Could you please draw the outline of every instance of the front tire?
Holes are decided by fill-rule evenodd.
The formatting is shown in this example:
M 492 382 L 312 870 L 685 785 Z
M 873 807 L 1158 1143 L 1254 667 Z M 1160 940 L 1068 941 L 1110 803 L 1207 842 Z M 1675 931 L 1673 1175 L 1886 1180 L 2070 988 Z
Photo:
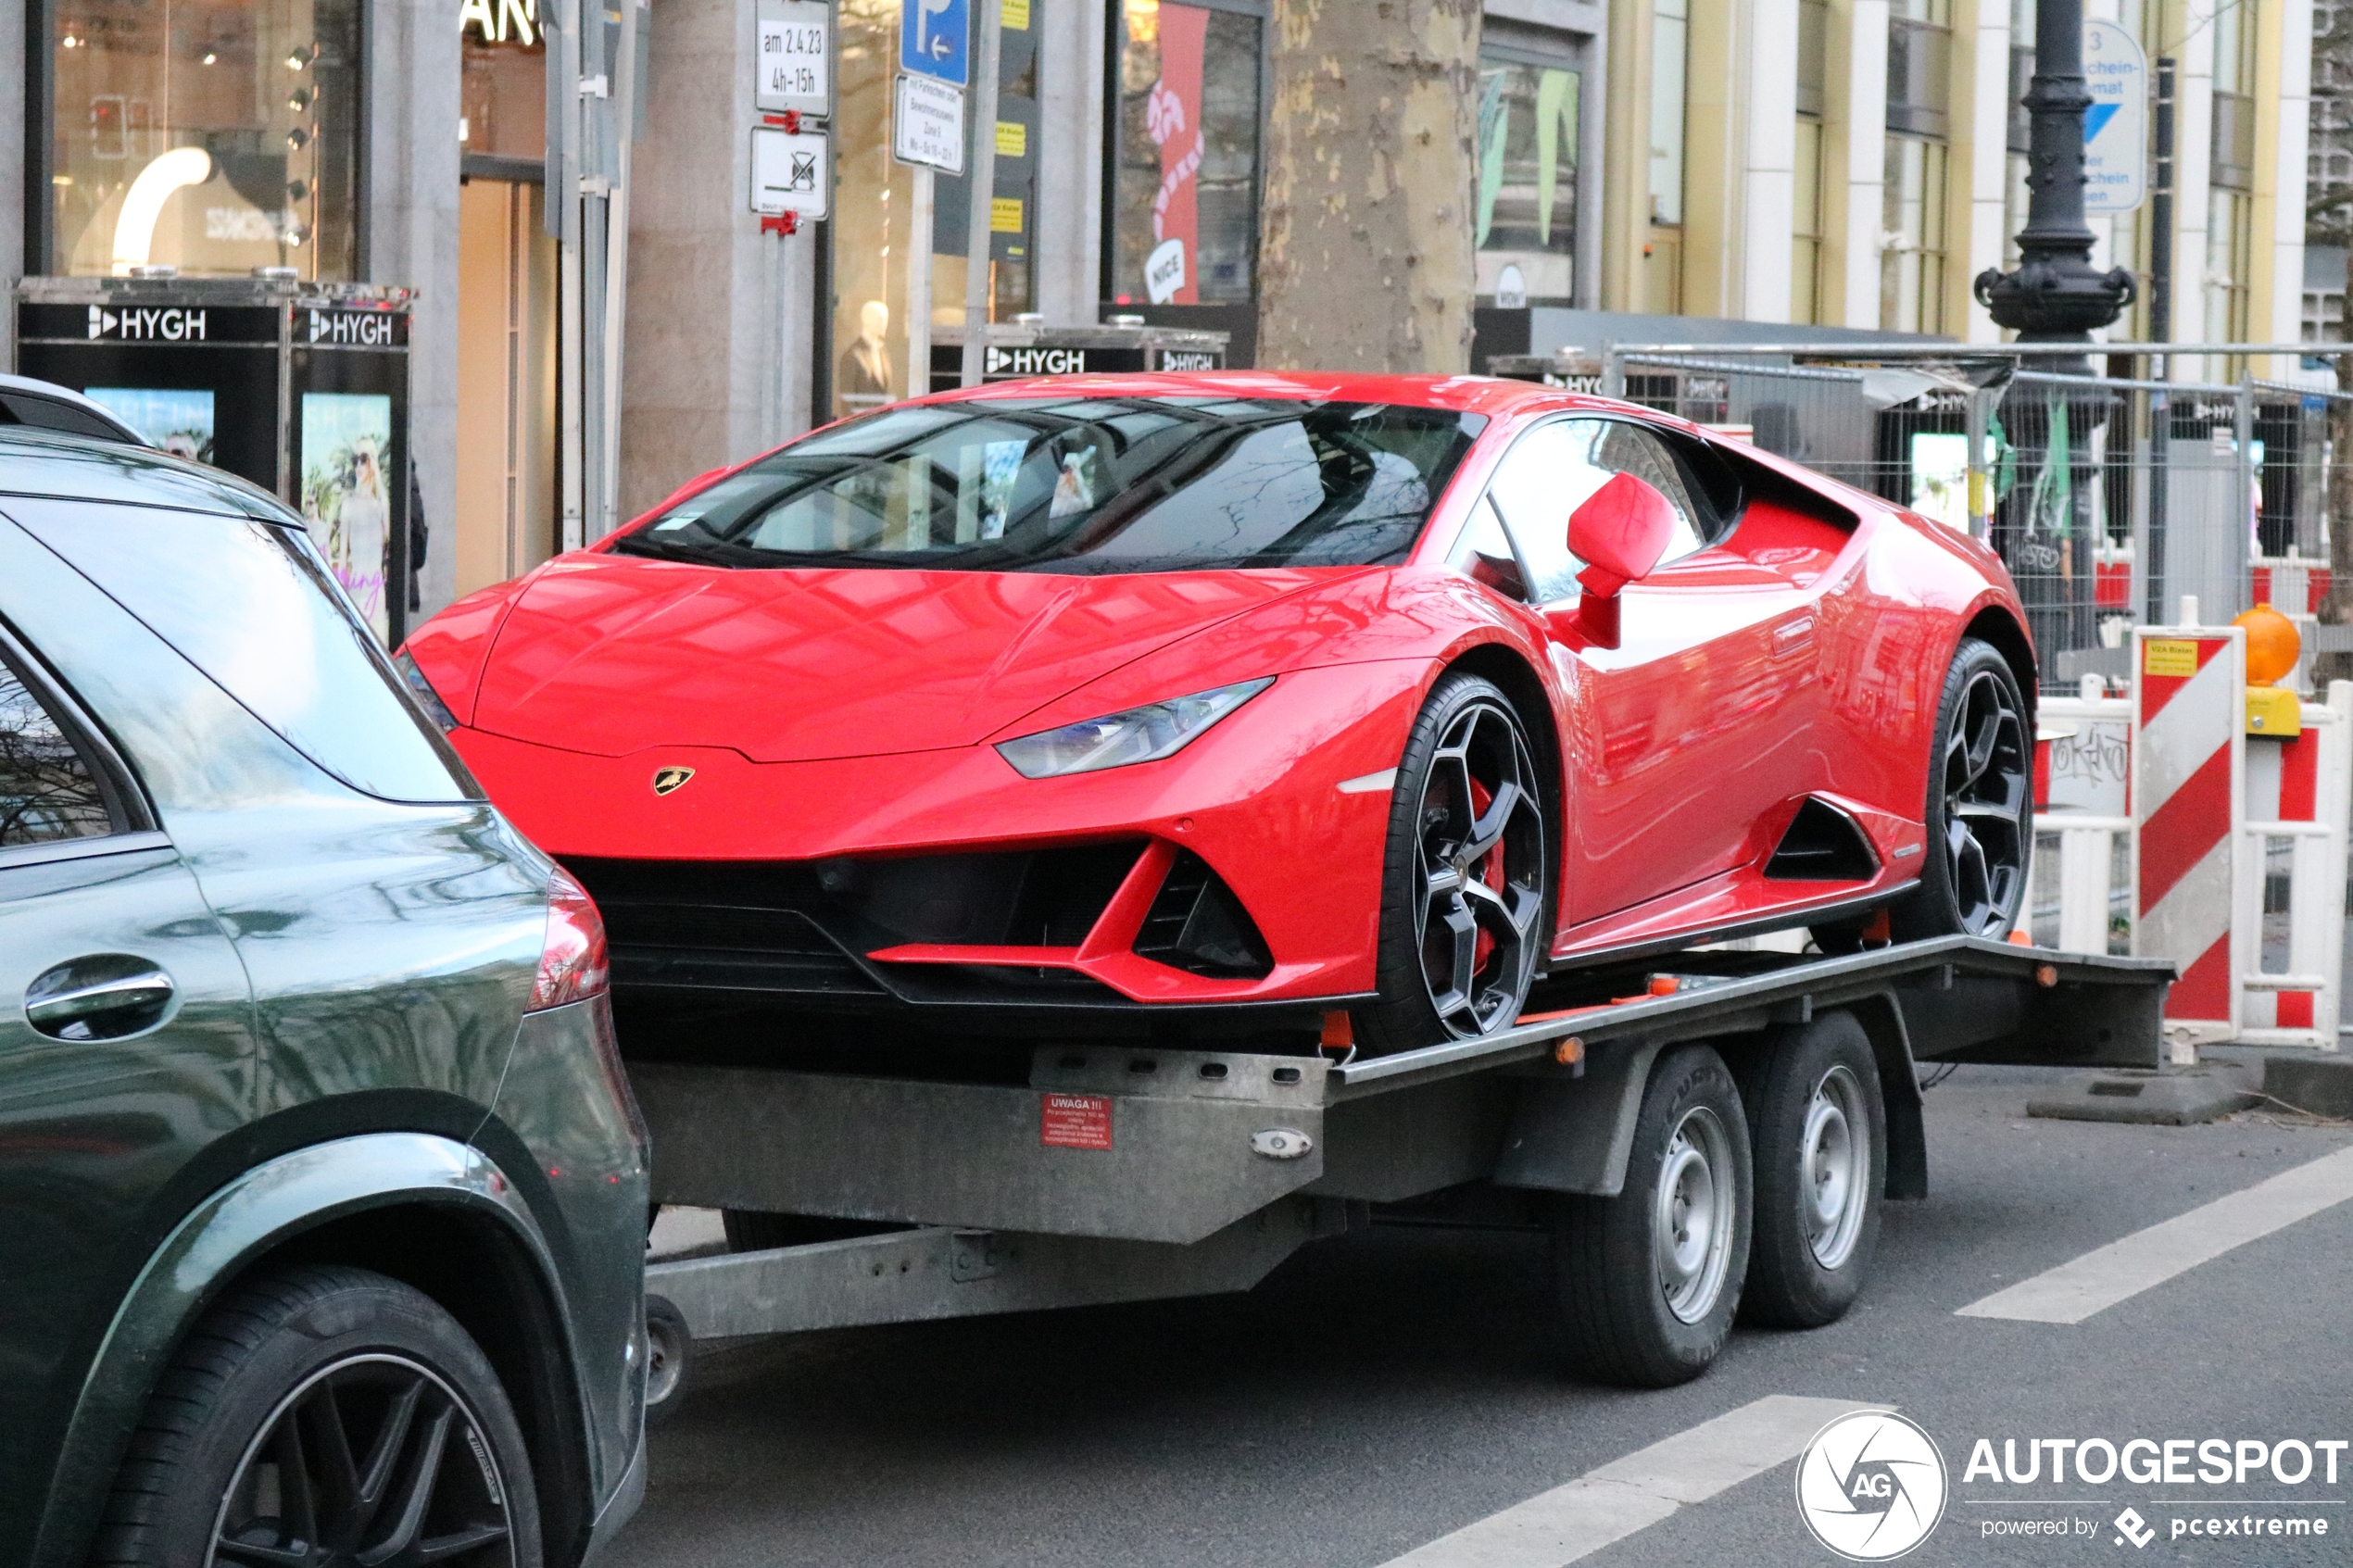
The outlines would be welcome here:
M 1743 1308 L 1749 1320 L 1771 1326 L 1802 1330 L 1823 1326 L 1842 1317 L 1861 1292 L 1875 1253 L 1886 1163 L 1885 1115 L 1876 1058 L 1868 1035 L 1852 1012 L 1837 1011 L 1779 1032 L 1742 1064 L 1740 1078 L 1754 1153 L 1757 1220 Z
M 1633 1387 L 1663 1387 L 1689 1381 L 1707 1370 L 1728 1339 L 1749 1266 L 1754 1204 L 1748 1125 L 1735 1081 L 1718 1052 L 1705 1046 L 1686 1046 L 1666 1051 L 1654 1065 L 1639 1111 L 1624 1187 L 1617 1198 L 1569 1196 L 1555 1200 L 1553 1232 L 1554 1286 L 1571 1369 L 1596 1381 Z
M 294 1268 L 240 1287 L 201 1319 L 163 1375 L 127 1454 L 91 1562 L 109 1568 L 264 1568 L 271 1564 L 433 1562 L 459 1568 L 540 1568 L 542 1558 L 534 1473 L 510 1405 L 490 1362 L 455 1318 L 420 1290 L 357 1267 Z
M 1486 1035 L 1517 1021 L 1549 940 L 1551 863 L 1544 825 L 1544 789 L 1525 726 L 1506 695 L 1484 679 L 1456 671 L 1439 680 L 1415 723 L 1394 779 L 1385 859 L 1378 941 L 1378 1001 L 1354 1013 L 1356 1040 L 1367 1054 L 1380 1055 Z
M 1919 886 L 1891 909 L 1891 934 L 1897 942 L 1964 935 L 1999 939 L 2008 934 L 2024 906 L 2032 843 L 2032 714 L 2007 662 L 1989 643 L 1965 637 L 1955 655 L 1941 696 L 1925 804 L 1926 847 Z

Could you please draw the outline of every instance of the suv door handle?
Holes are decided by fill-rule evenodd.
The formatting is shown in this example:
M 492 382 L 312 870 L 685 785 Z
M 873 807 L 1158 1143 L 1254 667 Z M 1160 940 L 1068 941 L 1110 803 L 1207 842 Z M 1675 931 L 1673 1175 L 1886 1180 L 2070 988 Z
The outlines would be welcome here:
M 107 954 L 83 958 L 53 967 L 35 978 L 26 991 L 26 1021 L 36 1032 L 54 1038 L 77 1041 L 118 1038 L 141 1032 L 160 1022 L 176 991 L 169 973 L 146 960 L 128 955 Z

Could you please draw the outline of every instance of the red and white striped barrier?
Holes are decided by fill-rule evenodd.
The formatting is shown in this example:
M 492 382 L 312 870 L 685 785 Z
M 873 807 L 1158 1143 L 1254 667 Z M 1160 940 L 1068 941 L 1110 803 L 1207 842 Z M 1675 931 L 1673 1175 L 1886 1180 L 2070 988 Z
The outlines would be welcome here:
M 2302 704 L 2299 734 L 2288 739 L 2249 738 L 2246 747 L 2242 883 L 2236 902 L 2243 920 L 2263 921 L 2273 844 L 2283 845 L 2287 863 L 2285 952 L 2260 941 L 2255 961 L 2241 967 L 2238 1043 L 2337 1048 L 2340 1022 L 2348 817 L 2353 815 L 2353 683 L 2332 683 L 2326 705 Z
M 2348 844 L 2353 844 L 2353 683 L 2333 683 L 2325 704 L 2297 704 L 2298 734 L 2248 734 L 2244 632 L 2192 626 L 2137 630 L 2133 696 L 2112 698 L 2090 677 L 2079 696 L 2045 697 L 2040 705 L 2035 830 L 2045 844 L 2057 839 L 2057 947 L 2070 951 L 2107 953 L 2119 921 L 2130 931 L 2129 951 L 2173 959 L 2183 974 L 2168 1001 L 2168 1035 L 2176 1060 L 2194 1060 L 2196 1045 L 2228 1043 L 2339 1047 Z M 2131 866 L 2125 897 L 2117 901 L 2112 872 L 2115 834 L 2126 834 Z
M 2245 633 L 2240 628 L 2136 628 L 2131 773 L 2133 953 L 2171 958 L 2181 971 L 2166 1003 L 2167 1036 L 2177 1060 L 2194 1060 L 2196 1045 L 2236 1038 L 2243 1020 L 2236 977 L 2253 968 L 2255 933 L 2237 918 L 2245 803 L 2246 715 Z

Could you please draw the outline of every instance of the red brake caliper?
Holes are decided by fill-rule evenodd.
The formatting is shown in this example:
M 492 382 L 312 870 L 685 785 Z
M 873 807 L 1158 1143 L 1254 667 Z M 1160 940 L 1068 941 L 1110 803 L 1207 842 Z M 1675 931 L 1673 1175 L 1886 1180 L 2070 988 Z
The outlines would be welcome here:
M 1500 895 L 1504 887 L 1504 856 L 1501 843 L 1487 854 L 1474 870 L 1474 873 L 1481 883 Z M 1475 945 L 1474 970 L 1483 970 L 1495 947 L 1495 939 L 1483 923 L 1478 929 Z M 1483 815 L 1492 801 L 1492 794 L 1474 776 L 1470 781 L 1471 801 L 1474 823 Z

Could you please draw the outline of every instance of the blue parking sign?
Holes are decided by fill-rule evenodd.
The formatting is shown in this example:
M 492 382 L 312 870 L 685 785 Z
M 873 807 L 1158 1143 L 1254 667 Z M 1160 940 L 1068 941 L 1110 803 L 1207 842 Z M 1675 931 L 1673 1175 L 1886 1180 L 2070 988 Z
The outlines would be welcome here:
M 959 88 L 969 84 L 970 0 L 901 0 L 900 66 L 907 72 L 926 76 Z

